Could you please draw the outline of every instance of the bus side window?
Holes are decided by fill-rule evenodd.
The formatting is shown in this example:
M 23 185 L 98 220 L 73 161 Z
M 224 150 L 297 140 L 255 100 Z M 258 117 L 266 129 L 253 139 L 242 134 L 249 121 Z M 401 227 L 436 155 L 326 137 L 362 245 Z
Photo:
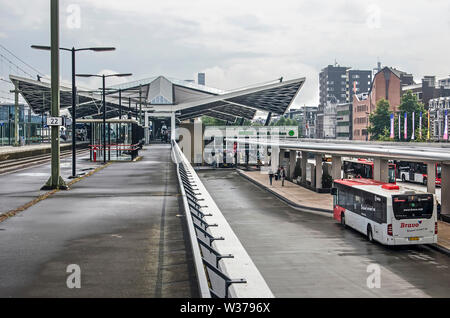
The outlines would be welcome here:
M 386 223 L 387 221 L 387 217 L 386 212 L 387 214 L 386 200 L 385 198 L 381 198 L 377 197 L 374 203 L 375 212 L 374 213 L 373 220 L 378 223 Z
M 372 220 L 374 219 L 374 204 L 373 199 L 368 197 L 368 194 L 366 194 L 361 210 L 362 210 L 362 213 L 364 213 L 366 217 Z
M 362 198 L 358 195 L 354 195 L 353 200 L 353 209 L 352 209 L 354 213 L 361 214 L 361 210 Z
M 352 194 L 347 191 L 342 191 L 344 192 L 341 192 L 339 197 L 341 202 L 340 206 L 348 210 L 352 210 L 353 208 L 353 201 Z

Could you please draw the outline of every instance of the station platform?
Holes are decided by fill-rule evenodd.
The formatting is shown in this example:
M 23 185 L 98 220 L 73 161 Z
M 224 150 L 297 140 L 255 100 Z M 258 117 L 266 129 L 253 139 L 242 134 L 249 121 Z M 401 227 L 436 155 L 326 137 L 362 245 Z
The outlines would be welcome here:
M 250 171 L 238 170 L 238 173 L 252 181 L 264 187 L 274 194 L 280 197 L 295 207 L 317 211 L 319 212 L 332 213 L 333 207 L 332 197 L 326 193 L 318 193 L 305 188 L 286 180 L 283 188 L 281 181 L 277 181 L 273 178 L 272 186 L 270 186 L 269 178 L 267 174 L 264 174 L 259 171 Z
M 70 191 L 59 191 L 16 215 L 0 223 L 0 297 L 197 297 L 196 280 L 183 221 L 176 171 L 171 160 L 169 145 L 154 145 L 141 151 L 142 161 L 113 163 L 72 185 Z M 27 184 L 28 189 L 21 192 L 11 189 L 10 194 L 16 193 L 17 197 L 27 196 L 31 200 L 36 194 L 36 185 L 49 176 L 38 173 L 49 166 L 33 168 L 0 177 L 0 184 L 7 183 L 7 178 L 22 178 L 22 184 Z M 66 271 L 70 264 L 78 265 L 81 270 L 81 288 L 69 289 L 66 284 L 69 275 Z M 39 175 L 39 181 L 32 178 L 35 173 Z
M 270 186 L 269 179 L 267 174 L 263 174 L 259 171 L 250 171 L 238 170 L 239 174 L 260 186 L 266 190 L 274 194 L 282 200 L 291 205 L 295 208 L 299 208 L 304 210 L 308 210 L 328 213 L 330 217 L 332 217 L 333 205 L 333 197 L 329 194 L 321 194 L 310 190 L 286 180 L 283 188 L 280 181 L 273 180 L 272 186 Z M 438 220 L 438 241 L 437 245 L 450 254 L 450 224 Z

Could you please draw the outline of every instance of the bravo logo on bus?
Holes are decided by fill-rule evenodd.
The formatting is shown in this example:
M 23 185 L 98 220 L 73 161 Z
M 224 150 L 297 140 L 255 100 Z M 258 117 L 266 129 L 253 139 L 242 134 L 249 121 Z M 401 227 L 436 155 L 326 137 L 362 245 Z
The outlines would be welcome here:
M 418 228 L 422 223 L 422 221 L 420 220 L 416 223 L 404 223 L 402 222 L 400 226 L 400 228 Z

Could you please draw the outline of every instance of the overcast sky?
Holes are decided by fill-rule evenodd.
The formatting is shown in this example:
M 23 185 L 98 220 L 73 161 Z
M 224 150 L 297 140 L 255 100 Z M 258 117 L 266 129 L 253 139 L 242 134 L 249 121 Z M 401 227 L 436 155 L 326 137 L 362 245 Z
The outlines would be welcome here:
M 373 69 L 379 57 L 383 65 L 391 66 L 413 73 L 417 82 L 424 75 L 435 75 L 440 78 L 450 75 L 450 0 L 415 1 L 411 0 L 354 1 L 336 0 L 323 1 L 301 0 L 231 0 L 227 1 L 211 0 L 85 0 L 71 1 L 61 0 L 61 46 L 80 47 L 105 45 L 117 47 L 117 51 L 106 53 L 83 52 L 78 54 L 78 73 L 132 72 L 135 79 L 163 75 L 184 79 L 195 79 L 198 72 L 205 71 L 207 85 L 223 89 L 231 89 L 272 80 L 282 76 L 286 79 L 306 77 L 306 84 L 296 101 L 297 105 L 318 105 L 318 74 L 322 68 L 337 61 L 341 65 L 361 69 Z M 49 52 L 30 50 L 30 44 L 49 44 L 49 0 L 0 0 L 0 43 L 45 74 L 50 74 Z M 65 81 L 70 79 L 70 55 L 62 52 L 61 61 L 61 75 Z M 81 83 L 98 88 L 101 84 L 93 80 Z

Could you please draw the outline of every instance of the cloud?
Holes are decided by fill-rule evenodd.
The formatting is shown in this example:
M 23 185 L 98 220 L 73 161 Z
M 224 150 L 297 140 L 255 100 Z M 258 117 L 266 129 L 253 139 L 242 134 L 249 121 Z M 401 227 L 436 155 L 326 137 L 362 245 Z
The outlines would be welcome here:
M 89 89 L 94 90 L 101 88 L 103 84 L 101 78 L 95 77 L 86 78 L 78 77 L 77 80 L 77 86 L 87 88 Z M 125 83 L 133 80 L 133 77 L 108 77 L 105 81 L 105 86 L 108 87 Z M 96 75 L 109 75 L 121 73 L 113 70 L 105 69 L 96 73 Z
M 240 88 L 255 84 L 261 84 L 262 82 L 275 81 L 281 77 L 286 80 L 304 77 L 307 79 L 303 88 L 294 103 L 297 107 L 304 104 L 311 105 L 315 105 L 318 86 L 317 70 L 295 59 L 289 58 L 284 58 L 269 57 L 265 58 L 258 58 L 236 59 L 230 60 L 226 65 L 220 66 L 218 65 L 201 70 L 206 73 L 206 83 L 208 86 L 217 87 L 228 90 Z
M 450 32 L 450 2 L 443 0 L 413 2 L 406 0 L 374 0 L 367 2 L 352 0 L 311 1 L 307 0 L 283 0 L 276 3 L 267 0 L 224 1 L 198 0 L 194 1 L 176 0 L 155 1 L 141 0 L 60 0 L 61 44 L 68 46 L 112 45 L 117 47 L 117 51 L 112 53 L 84 53 L 77 56 L 77 67 L 79 72 L 97 72 L 101 70 L 114 69 L 123 72 L 133 72 L 138 77 L 149 75 L 165 75 L 185 79 L 190 78 L 199 71 L 206 71 L 207 83 L 225 89 L 268 81 L 275 78 L 308 77 L 296 103 L 318 104 L 318 74 L 323 67 L 337 60 L 340 64 L 358 69 L 373 69 L 379 57 L 383 65 L 393 66 L 413 73 L 418 81 L 422 75 L 448 76 L 450 43 L 442 40 L 442 36 Z M 29 50 L 29 45 L 39 41 L 43 44 L 49 41 L 49 0 L 0 0 L 0 29 L 8 38 L 8 44 L 31 64 L 45 72 L 49 71 L 48 58 Z M 80 29 L 67 27 L 68 6 L 72 4 L 80 5 Z M 70 79 L 70 67 L 67 56 L 61 58 L 63 78 Z

